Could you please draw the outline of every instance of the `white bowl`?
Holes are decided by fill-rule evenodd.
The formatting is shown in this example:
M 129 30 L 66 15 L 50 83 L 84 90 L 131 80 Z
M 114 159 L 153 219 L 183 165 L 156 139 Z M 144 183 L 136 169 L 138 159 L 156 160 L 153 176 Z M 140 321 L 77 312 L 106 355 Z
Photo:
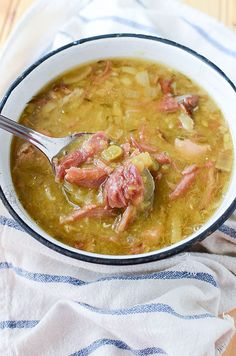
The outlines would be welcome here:
M 68 70 L 81 64 L 106 58 L 129 57 L 145 59 L 160 62 L 181 72 L 196 82 L 207 91 L 221 109 L 230 129 L 233 140 L 234 152 L 236 152 L 236 123 L 235 114 L 236 88 L 220 69 L 204 57 L 188 48 L 171 41 L 151 36 L 128 34 L 113 34 L 94 37 L 76 41 L 52 52 L 40 59 L 21 75 L 12 85 L 1 102 L 0 111 L 6 116 L 14 120 L 18 120 L 28 101 L 46 84 L 55 77 Z M 40 242 L 61 253 L 71 257 L 95 263 L 110 264 L 132 264 L 148 262 L 164 258 L 177 253 L 187 248 L 206 237 L 218 228 L 230 215 L 236 207 L 236 170 L 234 165 L 230 184 L 227 192 L 220 206 L 214 214 L 199 230 L 180 242 L 156 251 L 135 255 L 114 256 L 97 254 L 79 250 L 59 242 L 44 231 L 34 222 L 21 205 L 15 192 L 10 171 L 10 148 L 12 136 L 1 130 L 0 135 L 0 150 L 1 154 L 0 169 L 0 195 L 5 205 L 13 216 L 23 227 L 29 233 Z

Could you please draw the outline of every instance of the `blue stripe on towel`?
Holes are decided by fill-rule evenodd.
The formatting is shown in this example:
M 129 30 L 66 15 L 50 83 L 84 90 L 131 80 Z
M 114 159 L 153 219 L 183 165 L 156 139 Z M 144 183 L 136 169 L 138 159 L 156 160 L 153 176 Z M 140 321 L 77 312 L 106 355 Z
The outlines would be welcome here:
M 9 320 L 5 321 L 0 321 L 0 329 L 14 329 L 31 328 L 35 326 L 39 323 L 39 320 Z
M 182 20 L 198 32 L 199 36 L 200 35 L 206 40 L 213 46 L 224 53 L 233 57 L 236 57 L 236 51 L 232 50 L 231 49 L 226 47 L 219 42 L 214 38 L 209 35 L 206 31 L 199 26 L 193 23 L 192 23 L 183 17 L 181 17 Z
M 233 238 L 236 238 L 236 230 L 226 225 L 222 225 L 219 229 L 220 231 L 229 236 Z
M 12 228 L 22 231 L 24 231 L 24 230 L 14 219 L 8 218 L 4 216 L 0 215 L 0 225 L 5 225 Z
M 213 276 L 207 273 L 201 272 L 192 273 L 187 271 L 160 271 L 162 272 L 157 272 L 148 274 L 138 275 L 122 275 L 106 277 L 97 280 L 96 282 L 99 282 L 113 280 L 143 280 L 147 279 L 152 280 L 166 280 L 187 279 L 194 279 L 206 282 L 211 284 L 215 287 L 217 287 L 217 284 Z
M 214 287 L 218 287 L 216 282 L 212 275 L 203 272 L 199 272 L 193 273 L 186 271 L 164 271 L 146 274 L 136 275 L 118 275 L 105 277 L 92 281 L 85 282 L 85 281 L 70 276 L 56 275 L 46 274 L 42 273 L 30 272 L 21 268 L 15 266 L 11 263 L 5 262 L 0 262 L 0 269 L 13 269 L 16 274 L 27 279 L 43 283 L 64 283 L 73 285 L 78 286 L 87 285 L 96 283 L 112 281 L 119 280 L 125 281 L 152 280 L 174 280 L 189 279 L 193 279 L 208 283 L 214 286 Z
M 91 305 L 85 303 L 77 302 L 79 305 L 91 311 L 99 314 L 116 315 L 122 316 L 127 315 L 139 314 L 148 313 L 166 313 L 172 315 L 181 319 L 190 320 L 196 319 L 211 318 L 216 317 L 212 314 L 208 313 L 188 315 L 184 315 L 176 312 L 172 307 L 166 304 L 160 303 L 155 303 L 138 305 L 127 308 L 121 309 L 104 309 L 95 307 Z
M 143 1 L 139 0 L 136 0 L 134 1 L 142 7 L 145 8 L 147 8 L 146 4 L 144 4 L 144 0 Z
M 166 354 L 166 352 L 160 348 L 158 347 L 150 347 L 143 349 L 138 350 L 132 348 L 124 342 L 120 340 L 108 339 L 103 338 L 95 341 L 93 343 L 77 352 L 74 353 L 69 356 L 87 356 L 99 348 L 107 345 L 111 345 L 116 347 L 119 349 L 129 351 L 134 355 L 137 356 L 143 356 L 157 354 Z
M 117 16 L 103 16 L 97 17 L 90 19 L 86 17 L 79 15 L 78 14 L 78 18 L 82 21 L 86 23 L 88 23 L 100 21 L 112 21 L 120 24 L 125 25 L 129 27 L 137 29 L 137 30 L 146 31 L 150 33 L 158 35 L 156 28 L 142 24 L 139 23 L 129 19 Z

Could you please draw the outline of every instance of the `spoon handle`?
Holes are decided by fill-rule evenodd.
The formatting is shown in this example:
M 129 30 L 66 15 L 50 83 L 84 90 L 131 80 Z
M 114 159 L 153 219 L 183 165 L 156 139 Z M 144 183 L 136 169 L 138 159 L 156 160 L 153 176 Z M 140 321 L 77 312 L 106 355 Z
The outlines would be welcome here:
M 51 158 L 50 156 L 49 147 L 52 139 L 49 137 L 39 133 L 31 129 L 12 120 L 11 120 L 4 116 L 0 114 L 0 128 L 1 128 L 31 143 L 43 152 L 46 156 Z

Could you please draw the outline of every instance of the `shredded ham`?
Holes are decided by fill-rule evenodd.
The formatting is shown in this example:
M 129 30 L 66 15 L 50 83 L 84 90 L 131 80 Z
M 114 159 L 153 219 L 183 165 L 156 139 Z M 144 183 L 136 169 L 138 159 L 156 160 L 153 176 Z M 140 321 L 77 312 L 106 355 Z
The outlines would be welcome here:
M 194 182 L 199 171 L 200 170 L 198 170 L 193 171 L 193 172 L 183 176 L 183 177 L 173 190 L 169 195 L 170 200 L 174 200 L 184 195 L 186 192 Z
M 82 249 L 82 251 L 85 247 L 85 243 L 81 241 L 78 241 L 74 243 L 74 247 L 78 249 Z
M 129 157 L 130 151 L 131 151 L 131 147 L 130 143 L 126 142 L 127 143 L 121 144 L 121 148 L 123 149 L 125 158 Z
M 162 92 L 164 95 L 167 94 L 172 94 L 173 90 L 172 86 L 173 80 L 174 79 L 168 79 L 160 78 L 159 81 L 158 81 L 161 87 Z
M 66 170 L 72 167 L 77 167 L 83 163 L 87 161 L 88 158 L 93 157 L 97 153 L 104 149 L 108 146 L 108 140 L 104 132 L 98 132 L 92 135 L 88 140 L 84 142 L 81 148 L 67 155 L 60 161 L 55 160 L 54 165 L 55 166 L 56 180 L 57 182 L 63 179 L 66 173 Z
M 48 97 L 42 96 L 44 97 L 34 98 L 29 102 L 32 103 L 40 107 L 41 107 L 47 104 L 50 99 Z
M 93 188 L 97 188 L 104 182 L 108 175 L 106 171 L 98 167 L 90 168 L 83 168 L 71 167 L 70 169 L 66 170 L 65 180 L 70 183 L 75 184 L 82 187 Z
M 143 180 L 140 174 L 135 165 L 131 164 L 126 164 L 116 168 L 106 181 L 104 187 L 104 198 L 106 205 L 112 208 L 122 208 L 132 205 L 137 206 L 143 201 L 144 197 L 144 185 Z
M 157 173 L 154 177 L 155 181 L 158 182 L 162 179 L 163 175 L 160 171 L 159 173 Z
M 194 165 L 191 165 L 187 167 L 182 171 L 182 175 L 187 175 L 192 173 L 198 170 L 199 169 L 197 165 L 196 164 L 192 164 Z
M 113 172 L 114 168 L 113 168 L 108 165 L 101 159 L 94 159 L 93 163 L 96 164 L 94 165 L 100 168 L 108 174 L 106 175 L 110 175 Z
M 94 81 L 95 84 L 100 84 L 102 83 L 110 77 L 112 69 L 112 62 L 109 60 L 107 60 L 105 64 L 105 67 L 103 73 L 95 78 Z
M 168 154 L 164 152 L 159 152 L 161 153 L 152 154 L 152 155 L 159 164 L 169 164 L 171 163 L 171 159 L 168 155 Z
M 52 91 L 50 91 L 50 96 L 53 98 L 55 98 L 55 94 L 64 95 L 69 95 L 72 91 L 67 84 L 60 82 L 62 83 L 55 84 L 52 89 Z M 56 96 L 57 99 L 57 95 Z
M 145 247 L 143 243 L 141 243 L 137 245 L 130 248 L 129 254 L 140 254 L 144 252 Z
M 191 117 L 195 108 L 197 107 L 199 100 L 199 96 L 197 95 L 192 95 L 174 96 L 169 93 L 171 92 L 165 93 L 163 91 L 164 95 L 162 98 L 158 103 L 157 109 L 162 112 L 172 113 L 175 112 L 179 109 L 181 109 L 186 114 Z
M 188 116 L 192 116 L 194 110 L 197 106 L 199 102 L 199 96 L 197 95 L 185 95 L 182 102 L 179 102 L 181 108 Z
M 146 137 L 145 132 L 145 127 L 143 126 L 139 132 L 139 137 L 141 142 L 144 142 Z
M 157 148 L 153 146 L 143 142 L 141 143 L 136 140 L 133 136 L 130 137 L 131 143 L 131 144 L 141 152 L 146 152 L 153 153 L 157 152 Z
M 126 230 L 127 230 L 128 226 L 133 222 L 136 216 L 136 207 L 129 205 L 125 210 L 121 217 L 121 219 L 118 224 L 116 228 L 116 231 L 118 232 L 122 232 Z
M 179 104 L 178 103 L 174 97 L 169 95 L 170 94 L 165 94 L 162 99 L 158 102 L 157 109 L 162 112 L 172 113 L 176 112 L 179 108 Z
M 97 218 L 110 217 L 114 216 L 115 214 L 113 210 L 106 207 L 93 205 L 90 205 L 83 208 L 75 210 L 73 213 L 67 216 L 61 216 L 60 219 L 60 223 L 63 224 L 72 223 L 82 218 L 87 217 Z

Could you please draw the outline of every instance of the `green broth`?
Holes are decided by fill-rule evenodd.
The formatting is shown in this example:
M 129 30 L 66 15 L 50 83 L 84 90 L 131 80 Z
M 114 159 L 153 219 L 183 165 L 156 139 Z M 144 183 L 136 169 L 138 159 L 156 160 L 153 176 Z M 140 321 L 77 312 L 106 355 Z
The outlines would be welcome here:
M 163 176 L 156 183 L 153 209 L 148 215 L 140 214 L 125 232 L 117 233 L 113 228 L 114 217 L 109 217 L 96 219 L 87 217 L 70 224 L 60 224 L 60 217 L 72 213 L 76 205 L 98 203 L 97 191 L 90 188 L 76 188 L 76 197 L 70 202 L 62 184 L 56 182 L 51 166 L 42 153 L 17 138 L 13 138 L 11 158 L 12 177 L 20 202 L 36 223 L 52 236 L 63 243 L 96 253 L 107 254 L 132 254 L 152 251 L 172 244 L 188 236 L 201 227 L 212 215 L 219 205 L 229 183 L 233 158 L 233 149 L 230 133 L 221 111 L 207 93 L 195 83 L 182 74 L 160 64 L 133 59 L 113 59 L 110 75 L 102 79 L 106 62 L 102 61 L 86 64 L 62 75 L 46 86 L 25 108 L 19 122 L 51 137 L 60 137 L 77 132 L 90 132 L 105 131 L 110 138 L 118 144 L 122 144 L 130 139 L 130 134 L 138 140 L 140 131 L 145 127 L 145 140 L 161 152 L 166 152 L 179 170 L 174 169 L 172 164 L 161 165 L 159 172 Z M 173 78 L 172 90 L 174 95 L 197 94 L 200 98 L 197 110 L 193 112 L 192 119 L 194 123 L 194 130 L 185 130 L 180 124 L 180 109 L 172 113 L 159 112 L 157 103 L 164 97 L 157 78 Z M 201 167 L 195 181 L 184 195 L 173 201 L 169 199 L 169 195 L 181 178 L 180 172 L 193 163 Z M 190 140 L 200 145 L 209 145 L 210 149 L 203 154 L 193 158 L 179 153 L 175 146 L 175 138 Z M 209 171 L 206 167 L 206 162 L 212 162 L 214 166 L 214 182 L 210 183 Z M 227 169 L 217 167 L 219 163 L 219 155 L 226 155 L 228 163 Z M 137 73 L 148 73 L 141 77 L 141 83 Z M 215 185 L 210 190 L 209 183 Z

